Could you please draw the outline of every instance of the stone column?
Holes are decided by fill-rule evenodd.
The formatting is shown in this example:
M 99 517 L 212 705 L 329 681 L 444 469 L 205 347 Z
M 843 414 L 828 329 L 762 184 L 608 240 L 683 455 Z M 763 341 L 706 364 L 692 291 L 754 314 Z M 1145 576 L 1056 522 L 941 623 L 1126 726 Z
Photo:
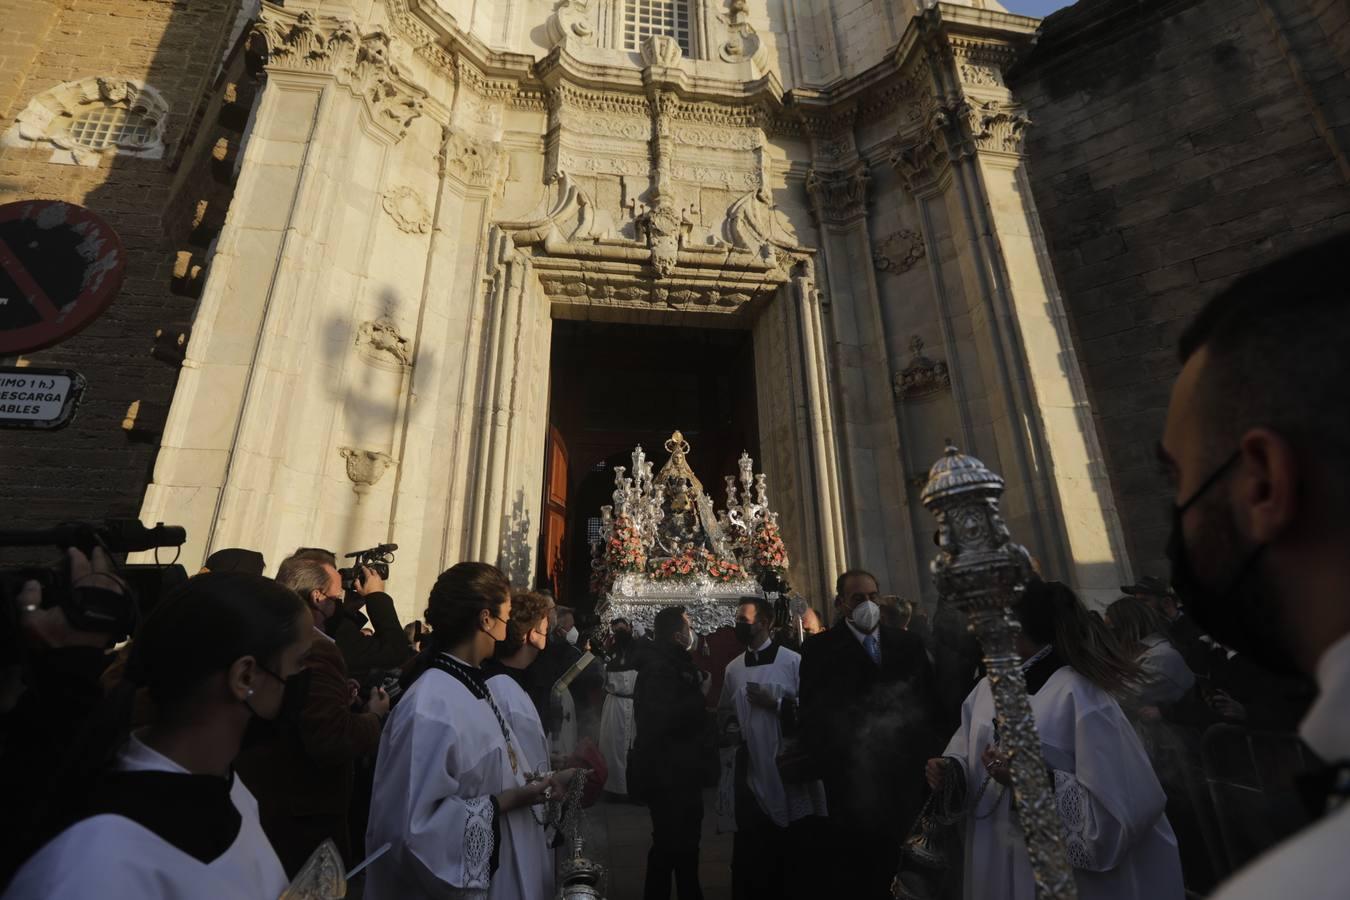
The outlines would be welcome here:
M 1010 473 L 1006 512 L 1010 525 L 1026 535 L 1047 576 L 1072 583 L 1086 600 L 1109 601 L 1129 572 L 1119 525 L 1080 371 L 1026 175 L 1022 136 L 1031 123 L 1004 84 L 1002 72 L 1034 35 L 1035 19 L 943 4 L 915 17 L 896 52 L 905 80 L 907 112 L 892 156 L 898 170 L 927 211 L 941 204 L 946 233 L 924 235 L 929 247 L 948 239 L 956 248 L 956 271 L 941 271 L 938 255 L 929 253 L 938 283 L 937 296 L 953 308 L 942 310 L 949 336 L 957 319 L 963 327 L 953 342 L 968 341 L 978 364 L 962 404 L 973 447 Z M 933 229 L 933 216 L 924 215 L 924 228 Z

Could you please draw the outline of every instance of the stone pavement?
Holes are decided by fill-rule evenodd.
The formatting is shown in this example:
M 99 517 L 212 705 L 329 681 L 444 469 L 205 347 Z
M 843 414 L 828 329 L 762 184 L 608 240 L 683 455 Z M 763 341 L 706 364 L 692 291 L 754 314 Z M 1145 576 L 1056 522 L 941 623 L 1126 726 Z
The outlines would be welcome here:
M 641 900 L 647 852 L 650 845 L 651 828 L 649 815 L 645 807 L 611 800 L 608 796 L 587 812 L 587 849 L 592 858 L 606 866 L 608 876 L 606 900 Z M 732 835 L 718 835 L 715 831 L 714 791 L 705 791 L 700 875 L 705 900 L 730 900 Z

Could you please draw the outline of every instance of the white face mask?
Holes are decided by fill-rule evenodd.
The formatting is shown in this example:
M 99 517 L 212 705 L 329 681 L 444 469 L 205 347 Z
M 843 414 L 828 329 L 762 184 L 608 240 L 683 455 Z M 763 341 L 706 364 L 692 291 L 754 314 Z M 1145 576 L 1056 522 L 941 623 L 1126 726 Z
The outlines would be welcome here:
M 688 632 L 688 636 L 684 648 L 691 652 L 697 647 L 697 637 L 692 630 Z
M 849 618 L 853 625 L 865 634 L 870 634 L 877 628 L 880 620 L 880 609 L 877 603 L 871 600 L 865 600 L 854 608 Z
M 565 638 L 569 644 L 574 645 L 577 643 L 579 636 L 579 630 L 573 625 L 565 634 Z

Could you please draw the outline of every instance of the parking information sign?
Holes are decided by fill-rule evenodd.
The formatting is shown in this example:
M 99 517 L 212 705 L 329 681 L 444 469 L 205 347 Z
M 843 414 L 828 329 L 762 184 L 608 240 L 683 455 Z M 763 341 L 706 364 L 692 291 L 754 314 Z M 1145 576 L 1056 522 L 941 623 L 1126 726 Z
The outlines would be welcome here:
M 51 430 L 62 428 L 71 422 L 86 385 L 84 377 L 72 370 L 23 367 L 0 367 L 0 428 L 21 428 Z

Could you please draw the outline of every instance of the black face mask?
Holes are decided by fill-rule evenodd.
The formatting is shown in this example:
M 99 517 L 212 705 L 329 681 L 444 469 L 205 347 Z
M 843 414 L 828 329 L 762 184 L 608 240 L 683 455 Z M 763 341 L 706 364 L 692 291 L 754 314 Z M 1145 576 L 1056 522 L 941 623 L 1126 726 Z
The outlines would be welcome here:
M 734 626 L 735 636 L 741 644 L 748 647 L 752 639 L 752 624 L 745 622 L 736 622 Z
M 267 719 L 261 716 L 249 704 L 249 710 L 253 712 L 255 721 L 262 724 L 262 731 L 272 731 L 297 724 L 304 707 L 307 702 L 312 676 L 312 670 L 303 668 L 285 680 L 269 669 L 259 666 L 265 673 L 283 683 L 284 689 L 282 701 L 277 714 L 273 719 Z M 260 730 L 251 726 L 250 731 Z
M 1241 458 L 1238 450 L 1224 463 L 1183 503 L 1173 508 L 1171 533 L 1166 551 L 1171 567 L 1172 586 L 1201 630 L 1222 644 L 1248 657 L 1262 667 L 1279 674 L 1293 674 L 1299 671 L 1282 640 L 1279 619 L 1272 605 L 1272 591 L 1259 576 L 1258 564 L 1266 545 L 1259 545 L 1247 552 L 1241 560 L 1230 567 L 1234 572 L 1222 587 L 1203 584 L 1195 571 L 1185 542 L 1182 520 L 1185 512 L 1206 494 Z

